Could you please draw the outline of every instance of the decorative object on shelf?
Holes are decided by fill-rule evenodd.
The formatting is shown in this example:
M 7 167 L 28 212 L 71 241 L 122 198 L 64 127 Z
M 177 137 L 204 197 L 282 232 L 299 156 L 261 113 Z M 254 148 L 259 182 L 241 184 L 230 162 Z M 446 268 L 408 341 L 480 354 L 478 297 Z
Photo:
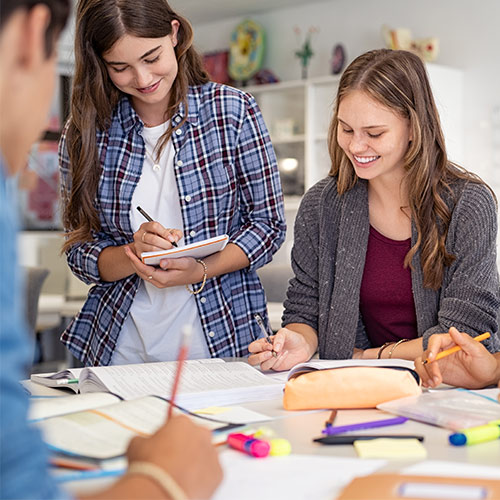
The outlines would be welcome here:
M 345 63 L 346 57 L 344 48 L 342 44 L 337 44 L 333 49 L 331 63 L 331 73 L 335 75 L 341 73 Z
M 278 77 L 277 77 L 271 70 L 263 68 L 265 69 L 261 69 L 258 73 L 257 72 L 253 78 L 253 79 L 257 85 L 263 84 L 276 83 L 280 81 Z
M 285 140 L 293 138 L 297 133 L 298 129 L 298 125 L 293 118 L 281 118 L 275 120 L 273 124 L 273 132 L 275 138 L 281 140 Z
M 439 52 L 439 39 L 436 37 L 431 37 L 419 39 L 413 39 L 411 31 L 405 28 L 392 29 L 384 24 L 381 31 L 387 48 L 395 50 L 406 50 L 414 53 L 427 62 L 431 62 L 436 60 Z
M 231 34 L 229 64 L 228 68 L 230 77 L 239 82 L 245 83 L 261 69 L 265 50 L 265 33 L 263 28 L 254 21 L 248 19 L 238 24 Z
M 229 55 L 229 50 L 223 50 L 214 52 L 203 54 L 203 63 L 206 70 L 209 74 L 212 81 L 223 84 L 227 84 L 232 83 L 228 73 Z
M 307 32 L 305 36 L 304 42 L 302 44 L 300 50 L 295 51 L 295 56 L 299 58 L 301 64 L 302 72 L 302 78 L 305 79 L 307 78 L 308 67 L 310 60 L 314 54 L 311 45 L 311 38 L 314 33 L 318 32 L 318 28 L 314 27 L 310 27 Z M 300 40 L 301 34 L 301 28 L 295 25 L 294 30 L 299 40 Z

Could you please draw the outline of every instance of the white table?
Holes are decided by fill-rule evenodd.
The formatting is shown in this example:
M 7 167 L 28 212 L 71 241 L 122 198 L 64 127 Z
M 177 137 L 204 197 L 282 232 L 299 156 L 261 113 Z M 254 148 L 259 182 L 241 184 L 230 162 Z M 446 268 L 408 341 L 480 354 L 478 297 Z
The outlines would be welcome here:
M 313 442 L 314 438 L 320 437 L 325 422 L 331 413 L 327 410 L 313 411 L 284 411 L 281 399 L 276 400 L 246 403 L 244 407 L 274 418 L 264 424 L 255 424 L 256 428 L 263 425 L 275 431 L 276 436 L 288 439 L 291 443 L 293 454 L 357 458 L 353 445 L 324 445 Z M 500 440 L 489 442 L 467 447 L 453 447 L 448 442 L 449 430 L 444 429 L 409 420 L 405 423 L 400 425 L 362 431 L 358 431 L 359 434 L 407 434 L 424 436 L 424 445 L 428 453 L 427 460 L 439 460 L 481 466 L 500 465 Z M 334 425 L 339 425 L 372 420 L 380 417 L 380 411 L 372 408 L 367 410 L 339 410 Z M 110 484 L 110 479 L 65 483 L 73 493 L 91 492 Z M 412 460 L 390 461 L 378 472 L 396 472 L 418 461 Z M 29 383 L 31 391 L 39 395 L 58 395 L 61 391 Z M 279 498 L 279 484 L 277 484 L 275 499 Z

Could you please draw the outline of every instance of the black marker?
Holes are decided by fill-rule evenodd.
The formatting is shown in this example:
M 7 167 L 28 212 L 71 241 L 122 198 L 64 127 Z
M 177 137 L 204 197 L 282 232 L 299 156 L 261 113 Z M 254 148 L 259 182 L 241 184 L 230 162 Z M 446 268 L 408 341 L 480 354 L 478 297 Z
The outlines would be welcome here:
M 369 440 L 381 438 L 388 439 L 416 439 L 421 442 L 424 440 L 424 437 L 419 435 L 357 435 L 359 436 L 351 435 L 339 435 L 335 436 L 328 436 L 315 439 L 312 441 L 327 445 L 348 445 L 353 443 L 358 440 Z
M 136 206 L 137 210 L 142 214 L 144 218 L 150 222 L 151 222 L 155 221 L 150 217 L 148 213 L 143 210 L 140 206 Z M 175 241 L 171 241 L 171 244 L 175 247 L 177 248 L 178 246 L 176 242 Z

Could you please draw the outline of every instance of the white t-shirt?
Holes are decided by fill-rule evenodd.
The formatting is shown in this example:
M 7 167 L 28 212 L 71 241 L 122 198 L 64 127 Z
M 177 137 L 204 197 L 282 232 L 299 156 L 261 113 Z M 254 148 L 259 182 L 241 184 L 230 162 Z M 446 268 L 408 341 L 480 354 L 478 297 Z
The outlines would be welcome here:
M 147 281 L 141 280 L 138 290 L 120 334 L 110 364 L 123 364 L 175 360 L 178 354 L 183 326 L 190 325 L 193 332 L 188 356 L 191 360 L 210 357 L 194 296 L 188 292 L 185 286 L 181 286 L 159 289 Z M 142 134 L 147 151 L 141 176 L 133 194 L 130 215 L 132 229 L 135 233 L 146 220 L 135 207 L 140 206 L 155 220 L 159 222 L 166 228 L 184 229 L 174 168 L 174 149 L 171 139 L 166 145 L 162 152 L 159 163 L 160 168 L 153 169 L 153 148 L 168 126 L 167 122 L 156 127 L 144 128 Z

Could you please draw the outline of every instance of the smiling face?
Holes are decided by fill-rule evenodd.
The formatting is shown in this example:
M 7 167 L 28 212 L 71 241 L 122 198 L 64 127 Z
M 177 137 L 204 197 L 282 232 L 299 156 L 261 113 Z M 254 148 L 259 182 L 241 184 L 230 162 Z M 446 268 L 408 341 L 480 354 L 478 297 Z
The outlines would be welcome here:
M 177 60 L 174 49 L 177 43 L 178 21 L 172 21 L 172 33 L 162 38 L 142 38 L 126 34 L 117 41 L 110 50 L 103 54 L 103 59 L 106 65 L 110 79 L 116 87 L 124 93 L 131 96 L 133 106 L 141 117 L 146 120 L 159 111 L 161 117 L 168 106 L 172 85 L 177 75 L 178 67 Z
M 365 92 L 358 90 L 353 90 L 344 96 L 339 104 L 338 115 L 337 142 L 350 160 L 358 178 L 369 180 L 386 176 L 401 178 L 404 172 L 404 158 L 411 140 L 409 120 L 402 117 L 372 98 Z

